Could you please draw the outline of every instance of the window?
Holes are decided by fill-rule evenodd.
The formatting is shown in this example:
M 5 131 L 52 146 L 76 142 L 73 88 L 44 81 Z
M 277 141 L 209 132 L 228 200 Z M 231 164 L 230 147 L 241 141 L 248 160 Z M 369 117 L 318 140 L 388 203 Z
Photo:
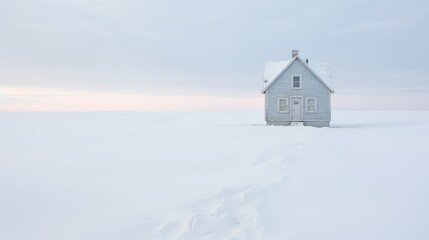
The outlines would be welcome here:
M 278 98 L 278 111 L 281 112 L 287 112 L 288 110 L 288 99 L 286 98 Z
M 294 75 L 293 77 L 292 75 L 292 88 L 295 89 L 300 89 L 302 88 L 301 83 L 301 76 Z
M 306 101 L 306 112 L 317 112 L 317 99 L 315 98 L 307 98 Z

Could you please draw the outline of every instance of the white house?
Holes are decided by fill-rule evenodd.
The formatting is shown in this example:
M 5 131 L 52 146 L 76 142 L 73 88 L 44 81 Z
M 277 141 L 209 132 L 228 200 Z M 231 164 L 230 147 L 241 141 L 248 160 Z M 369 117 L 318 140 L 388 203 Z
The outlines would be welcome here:
M 333 87 L 332 76 L 329 63 L 308 63 L 308 60 L 304 61 L 298 56 L 298 50 L 292 50 L 292 59 L 286 61 L 268 62 L 265 63 L 264 78 L 262 93 L 265 94 L 265 119 L 269 125 L 289 125 L 297 123 L 308 126 L 323 127 L 328 127 L 331 119 L 331 94 L 334 93 Z

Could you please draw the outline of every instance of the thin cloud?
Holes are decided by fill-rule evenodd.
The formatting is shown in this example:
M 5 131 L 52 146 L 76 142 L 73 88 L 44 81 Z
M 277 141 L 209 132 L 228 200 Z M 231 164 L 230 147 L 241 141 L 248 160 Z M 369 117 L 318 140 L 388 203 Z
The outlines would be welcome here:
M 414 0 L 403 3 L 384 0 L 380 2 L 362 1 L 355 2 L 331 1 L 290 2 L 284 1 L 229 1 L 203 2 L 194 0 L 176 1 L 99 0 L 77 1 L 66 0 L 50 1 L 17 0 L 4 2 L 0 10 L 0 25 L 2 29 L 0 59 L 0 86 L 62 89 L 143 95 L 172 95 L 184 94 L 219 97 L 223 94 L 228 96 L 253 97 L 260 92 L 264 61 L 290 59 L 290 49 L 299 49 L 303 57 L 315 62 L 331 62 L 335 84 L 340 88 L 372 88 L 387 85 L 392 88 L 421 87 L 429 86 L 425 76 L 429 76 L 429 71 L 424 65 L 429 48 L 426 42 L 429 36 L 427 2 Z M 403 60 L 408 53 L 413 53 L 409 60 Z
M 358 24 L 352 25 L 338 32 L 340 34 L 344 34 L 365 33 L 369 33 L 374 31 L 387 30 L 396 30 L 407 27 L 410 23 L 410 19 L 397 18 L 399 19 L 388 19 L 376 21 L 370 21 Z

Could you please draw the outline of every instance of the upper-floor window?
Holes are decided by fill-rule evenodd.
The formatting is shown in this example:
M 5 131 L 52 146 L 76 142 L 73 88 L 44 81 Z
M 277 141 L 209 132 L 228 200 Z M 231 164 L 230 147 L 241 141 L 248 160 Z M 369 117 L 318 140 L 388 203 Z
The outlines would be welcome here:
M 301 76 L 297 75 L 293 75 L 292 78 L 292 88 L 295 89 L 301 89 L 302 87 L 302 85 Z

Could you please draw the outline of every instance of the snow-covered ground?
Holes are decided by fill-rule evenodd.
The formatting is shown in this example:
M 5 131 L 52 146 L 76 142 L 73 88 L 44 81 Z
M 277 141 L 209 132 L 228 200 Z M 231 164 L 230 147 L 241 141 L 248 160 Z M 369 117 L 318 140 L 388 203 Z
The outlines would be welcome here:
M 262 112 L 205 113 L 201 112 L 159 113 L 0 113 L 0 240 L 60 240 L 213 239 L 265 239 L 269 240 L 286 239 L 378 239 L 429 239 L 429 112 L 333 112 L 332 128 L 265 126 Z

